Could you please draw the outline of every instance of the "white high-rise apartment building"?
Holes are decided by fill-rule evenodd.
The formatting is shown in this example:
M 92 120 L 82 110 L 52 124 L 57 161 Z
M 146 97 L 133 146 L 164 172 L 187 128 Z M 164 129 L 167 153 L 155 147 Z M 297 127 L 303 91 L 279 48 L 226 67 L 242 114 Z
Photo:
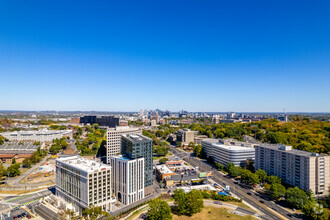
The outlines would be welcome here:
M 298 187 L 306 191 L 310 189 L 316 195 L 328 195 L 328 188 L 330 185 L 330 156 L 293 149 L 292 146 L 263 144 L 259 144 L 255 146 L 255 168 L 265 170 L 270 175 L 274 175 L 280 177 L 282 181 L 290 185 Z
M 66 201 L 73 204 L 75 211 L 81 213 L 83 209 L 92 206 L 98 207 L 101 206 L 104 211 L 111 212 L 111 166 L 78 156 L 73 156 L 71 157 L 60 158 L 56 160 L 56 195 L 62 198 Z
M 111 156 L 110 161 L 112 169 L 112 190 L 118 201 L 126 205 L 130 204 L 144 198 L 144 158 L 132 159 L 120 156 Z
M 121 145 L 122 147 L 121 140 L 121 135 L 126 134 L 142 134 L 142 129 L 138 128 L 134 128 L 126 126 L 118 126 L 120 127 L 112 128 L 108 128 L 107 133 L 107 164 L 110 164 L 110 157 L 113 156 L 120 155 L 121 153 Z

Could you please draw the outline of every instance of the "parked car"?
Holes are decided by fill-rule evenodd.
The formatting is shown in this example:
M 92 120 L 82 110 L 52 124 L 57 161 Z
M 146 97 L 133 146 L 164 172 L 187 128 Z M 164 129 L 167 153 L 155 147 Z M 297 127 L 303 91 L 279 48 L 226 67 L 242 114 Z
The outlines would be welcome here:
M 25 216 L 29 219 L 31 219 L 31 218 L 30 214 L 28 214 Z

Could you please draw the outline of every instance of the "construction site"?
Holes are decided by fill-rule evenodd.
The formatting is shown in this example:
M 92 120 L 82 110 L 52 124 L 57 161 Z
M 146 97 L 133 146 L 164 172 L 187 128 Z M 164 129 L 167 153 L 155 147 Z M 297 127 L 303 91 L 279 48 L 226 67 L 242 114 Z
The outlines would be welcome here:
M 45 183 L 45 184 L 50 183 L 55 183 L 55 159 L 50 159 L 44 163 L 33 172 L 26 177 L 27 178 L 22 179 L 20 183 L 24 184 L 28 184 Z

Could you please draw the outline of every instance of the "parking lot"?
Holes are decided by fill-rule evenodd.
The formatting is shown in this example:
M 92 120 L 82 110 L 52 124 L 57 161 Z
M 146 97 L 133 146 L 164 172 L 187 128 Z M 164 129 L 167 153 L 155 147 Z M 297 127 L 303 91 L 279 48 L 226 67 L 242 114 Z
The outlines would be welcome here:
M 12 212 L 11 210 L 9 217 L 8 216 L 4 216 L 4 219 L 6 220 L 27 219 L 31 219 L 31 215 L 25 210 L 21 208 L 16 208 L 15 210 L 14 208 Z

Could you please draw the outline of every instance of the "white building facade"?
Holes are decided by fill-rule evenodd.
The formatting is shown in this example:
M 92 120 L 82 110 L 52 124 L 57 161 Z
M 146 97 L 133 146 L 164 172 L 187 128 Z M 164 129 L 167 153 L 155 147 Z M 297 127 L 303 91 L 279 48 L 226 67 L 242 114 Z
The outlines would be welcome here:
M 126 126 L 118 126 L 120 127 L 112 128 L 108 128 L 107 133 L 107 164 L 110 164 L 110 157 L 113 156 L 120 155 L 121 153 L 121 145 L 122 147 L 121 135 L 126 134 L 142 134 L 142 130 L 139 128 L 133 128 Z
M 144 198 L 144 158 L 132 159 L 120 156 L 113 156 L 109 158 L 112 169 L 112 192 L 116 197 L 118 201 L 126 205 L 130 204 Z
M 245 147 L 247 146 L 241 146 L 233 145 L 231 144 L 235 144 L 235 142 L 231 143 L 227 143 L 222 141 L 216 141 L 215 139 L 212 139 L 208 140 L 203 140 L 202 143 L 202 149 L 208 158 L 212 157 L 215 163 L 216 162 L 220 163 L 226 167 L 228 163 L 232 163 L 236 166 L 246 166 L 247 161 L 254 161 L 255 157 L 255 150 L 253 146 Z M 239 143 L 241 142 L 236 142 Z
M 46 142 L 50 142 L 55 139 L 57 138 L 59 139 L 65 136 L 71 137 L 72 135 L 72 130 L 50 130 L 42 129 L 44 130 L 34 131 L 21 131 L 7 132 L 1 133 L 1 135 L 10 141 L 33 141 Z
M 109 212 L 112 210 L 111 205 L 111 166 L 78 156 L 74 156 L 72 157 L 68 157 L 56 159 L 56 195 L 62 198 L 66 201 L 72 204 L 75 209 L 75 211 L 81 213 L 82 210 L 90 206 L 101 207 L 105 211 Z

